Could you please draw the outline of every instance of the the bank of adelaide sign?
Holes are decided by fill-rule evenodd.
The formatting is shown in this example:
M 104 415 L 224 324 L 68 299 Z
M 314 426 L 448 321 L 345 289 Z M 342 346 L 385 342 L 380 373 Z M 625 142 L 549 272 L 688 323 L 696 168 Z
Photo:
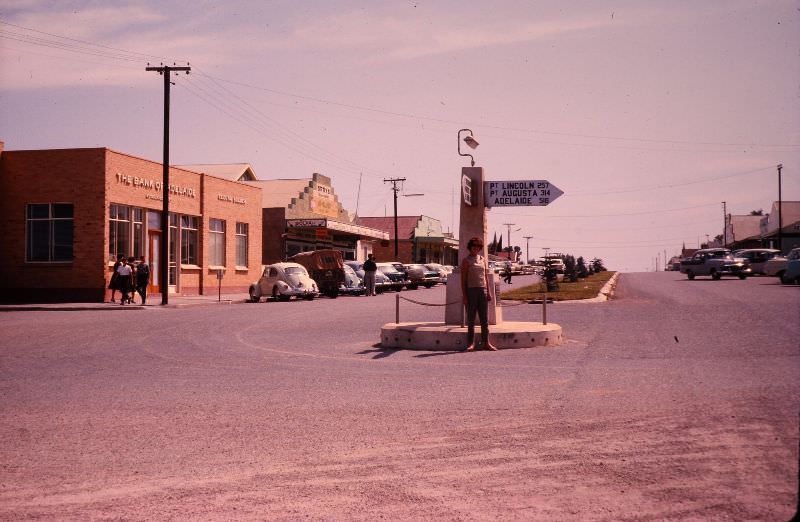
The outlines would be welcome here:
M 129 175 L 119 172 L 115 175 L 118 183 L 133 187 L 147 190 L 151 190 L 160 194 L 162 190 L 162 181 Z M 191 198 L 196 198 L 196 192 L 194 188 L 173 184 L 169 184 L 169 191 L 170 195 L 174 195 Z

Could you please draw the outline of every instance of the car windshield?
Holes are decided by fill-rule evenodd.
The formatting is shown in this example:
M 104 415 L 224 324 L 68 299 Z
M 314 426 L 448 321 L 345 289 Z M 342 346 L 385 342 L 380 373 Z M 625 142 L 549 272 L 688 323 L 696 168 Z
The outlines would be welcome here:
M 787 259 L 792 260 L 800 259 L 800 249 L 793 249 L 788 255 Z
M 286 267 L 284 271 L 285 271 L 286 275 L 307 275 L 306 271 L 303 267 L 299 267 L 291 266 L 290 267 Z
M 355 262 L 353 263 L 346 263 L 346 266 L 349 266 L 352 270 L 356 271 L 361 270 L 363 265 L 362 263 Z
M 382 272 L 388 274 L 398 274 L 401 272 L 398 272 L 393 266 L 381 265 L 383 266 L 378 266 L 378 269 Z
M 355 272 L 351 266 L 347 264 L 346 263 L 343 267 L 344 271 L 349 275 L 354 276 L 356 275 Z

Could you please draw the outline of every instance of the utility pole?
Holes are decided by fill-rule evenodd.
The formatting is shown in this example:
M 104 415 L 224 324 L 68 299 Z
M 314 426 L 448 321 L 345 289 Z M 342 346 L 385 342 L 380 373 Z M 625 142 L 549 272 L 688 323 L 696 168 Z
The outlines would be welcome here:
M 524 239 L 526 239 L 526 264 L 530 264 L 529 247 L 529 243 L 533 236 L 523 236 Z
M 724 201 L 722 202 L 723 208 L 723 243 L 722 247 L 724 248 L 727 247 L 728 240 L 727 237 L 727 217 L 726 202 Z
M 188 65 L 184 67 L 178 66 L 166 66 L 162 64 L 157 67 L 146 66 L 146 71 L 155 71 L 164 77 L 164 122 L 163 141 L 162 208 L 162 235 L 159 256 L 159 273 L 160 279 L 159 283 L 162 299 L 162 305 L 168 305 L 168 298 L 169 276 L 168 272 L 169 266 L 168 252 L 169 244 L 169 137 L 170 77 L 171 73 L 180 71 L 189 74 L 191 69 Z
M 511 245 L 510 236 L 511 230 L 511 226 L 512 226 L 516 225 L 513 223 L 505 223 L 502 225 L 507 226 L 507 240 L 508 244 L 507 247 L 509 250 L 509 254 L 508 259 L 510 262 L 511 258 L 511 252 L 513 251 Z
M 782 237 L 782 205 L 781 182 L 781 178 L 782 164 L 777 165 L 778 177 L 778 249 L 783 253 L 782 246 L 783 248 Z
M 393 184 L 392 188 L 394 197 L 394 252 L 395 256 L 394 260 L 397 261 L 399 258 L 398 229 L 398 217 L 397 206 L 398 192 L 403 187 L 398 187 L 398 183 L 404 182 L 407 178 L 391 178 L 389 179 L 383 179 L 384 183 L 389 182 Z

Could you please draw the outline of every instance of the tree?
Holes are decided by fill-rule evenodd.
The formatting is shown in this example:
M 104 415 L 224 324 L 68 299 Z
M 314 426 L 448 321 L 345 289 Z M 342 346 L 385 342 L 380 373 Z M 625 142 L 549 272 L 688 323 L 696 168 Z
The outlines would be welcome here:
M 562 258 L 564 262 L 564 277 L 567 281 L 572 282 L 576 282 L 578 278 L 576 267 L 575 258 L 571 255 L 566 255 Z
M 584 258 L 582 256 L 577 258 L 576 266 L 578 277 L 582 278 L 586 278 L 589 274 L 586 266 Z
M 599 258 L 595 258 L 591 260 L 591 264 L 593 268 L 595 273 L 602 272 L 607 270 L 603 264 L 603 260 Z
M 503 237 L 502 234 L 501 234 L 497 241 L 496 245 L 495 246 L 495 251 L 496 253 L 501 252 L 503 251 L 502 242 Z
M 749 215 L 754 216 L 763 216 L 763 209 L 760 209 L 756 210 L 752 210 Z
M 495 231 L 494 235 L 494 239 L 493 240 L 488 247 L 488 250 L 489 254 L 496 254 L 497 250 L 497 234 Z

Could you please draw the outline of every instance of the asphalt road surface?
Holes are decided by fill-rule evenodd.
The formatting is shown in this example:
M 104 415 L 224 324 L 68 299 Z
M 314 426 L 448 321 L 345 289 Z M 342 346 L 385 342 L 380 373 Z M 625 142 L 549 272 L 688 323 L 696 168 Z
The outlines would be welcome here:
M 394 320 L 395 294 L 283 303 L 242 304 L 119 312 L 10 312 L 0 314 L 0 519 L 229 520 L 789 520 L 796 511 L 798 486 L 798 410 L 800 394 L 800 287 L 783 286 L 769 278 L 688 281 L 678 273 L 623 274 L 612 302 L 554 304 L 548 310 L 549 321 L 561 324 L 568 341 L 559 347 L 467 353 L 382 350 L 378 345 L 380 325 Z M 402 302 L 401 320 L 442 320 L 443 308 Z M 540 320 L 540 305 L 505 306 L 506 320 Z M 400 294 L 427 303 L 444 303 L 443 287 Z

